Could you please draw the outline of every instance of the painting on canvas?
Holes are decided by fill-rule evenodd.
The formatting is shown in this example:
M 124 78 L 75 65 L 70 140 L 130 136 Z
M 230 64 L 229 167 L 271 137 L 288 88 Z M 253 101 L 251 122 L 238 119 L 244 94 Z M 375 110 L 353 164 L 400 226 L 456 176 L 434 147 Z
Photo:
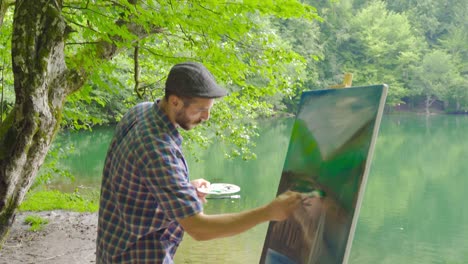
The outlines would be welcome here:
M 288 220 L 281 222 L 270 222 L 260 261 L 261 264 L 336 264 L 346 263 L 350 250 L 355 227 L 371 161 L 374 146 L 385 102 L 387 90 L 387 85 L 366 86 L 303 92 L 299 108 L 293 127 L 289 145 L 277 193 L 279 194 L 289 190 L 297 191 L 306 194 L 301 207 Z

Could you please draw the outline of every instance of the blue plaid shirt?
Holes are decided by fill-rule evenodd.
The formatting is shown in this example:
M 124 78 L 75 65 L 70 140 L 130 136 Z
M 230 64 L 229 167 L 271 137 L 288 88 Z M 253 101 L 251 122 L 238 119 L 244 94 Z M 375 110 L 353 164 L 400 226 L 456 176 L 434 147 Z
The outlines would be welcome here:
M 145 263 L 173 263 L 173 257 L 177 248 L 183 237 L 183 229 L 176 219 L 194 215 L 202 211 L 202 206 L 195 189 L 190 183 L 187 165 L 181 150 L 182 138 L 175 126 L 170 122 L 168 116 L 154 103 L 143 103 L 136 106 L 125 115 L 117 127 L 106 157 L 102 180 L 96 252 L 97 263 L 130 263 L 134 264 Z

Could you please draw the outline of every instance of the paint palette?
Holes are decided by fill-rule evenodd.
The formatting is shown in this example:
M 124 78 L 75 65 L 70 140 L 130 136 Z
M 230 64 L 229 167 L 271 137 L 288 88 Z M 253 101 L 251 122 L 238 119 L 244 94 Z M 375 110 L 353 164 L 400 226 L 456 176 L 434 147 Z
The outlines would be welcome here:
M 213 183 L 207 188 L 203 187 L 197 188 L 198 191 L 205 194 L 211 194 L 220 195 L 236 193 L 240 191 L 240 187 L 236 185 L 232 184 L 224 183 Z

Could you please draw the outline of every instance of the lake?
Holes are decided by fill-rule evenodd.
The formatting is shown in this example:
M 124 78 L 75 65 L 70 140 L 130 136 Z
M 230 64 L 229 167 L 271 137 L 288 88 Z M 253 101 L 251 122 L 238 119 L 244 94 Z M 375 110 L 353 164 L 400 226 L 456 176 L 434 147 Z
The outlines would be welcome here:
M 468 263 L 468 209 L 465 188 L 468 184 L 468 116 L 455 116 L 437 115 L 429 116 L 410 114 L 390 114 L 383 117 L 351 252 L 349 263 Z M 238 184 L 241 188 L 240 199 L 210 199 L 205 208 L 205 212 L 211 214 L 240 211 L 265 204 L 275 196 L 288 146 L 292 120 L 278 120 L 264 123 L 255 150 L 258 159 L 249 161 L 239 159 L 227 160 L 223 157 L 224 146 L 215 143 L 198 156 L 204 161 L 199 162 L 187 156 L 192 179 L 204 178 L 212 182 L 228 182 Z M 101 173 L 103 162 L 113 130 L 109 128 L 98 128 L 90 132 L 61 132 L 54 145 L 66 152 L 73 151 L 60 159 L 60 166 L 76 176 L 76 181 L 60 180 L 53 185 L 65 191 L 72 191 L 77 188 L 99 191 Z M 176 256 L 175 263 L 258 263 L 268 224 L 262 224 L 241 235 L 212 241 L 195 242 L 187 234 Z

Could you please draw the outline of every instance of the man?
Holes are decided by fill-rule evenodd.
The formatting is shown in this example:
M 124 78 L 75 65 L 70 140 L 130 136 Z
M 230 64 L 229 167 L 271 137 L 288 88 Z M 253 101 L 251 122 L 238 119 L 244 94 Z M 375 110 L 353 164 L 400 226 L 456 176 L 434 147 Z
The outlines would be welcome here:
M 186 62 L 173 66 L 167 78 L 164 98 L 154 103 L 142 103 L 130 110 L 123 118 L 117 127 L 106 157 L 102 180 L 96 253 L 97 263 L 173 263 L 173 257 L 185 231 L 196 240 L 206 240 L 235 235 L 266 221 L 284 220 L 297 208 L 301 201 L 301 195 L 294 192 L 286 192 L 265 206 L 238 213 L 217 215 L 204 215 L 202 206 L 205 196 L 197 191 L 197 187 L 208 186 L 209 182 L 202 179 L 190 181 L 186 162 L 181 149 L 182 140 L 177 127 L 188 130 L 209 119 L 214 100 L 224 96 L 228 93 L 216 84 L 213 75 L 200 63 Z

